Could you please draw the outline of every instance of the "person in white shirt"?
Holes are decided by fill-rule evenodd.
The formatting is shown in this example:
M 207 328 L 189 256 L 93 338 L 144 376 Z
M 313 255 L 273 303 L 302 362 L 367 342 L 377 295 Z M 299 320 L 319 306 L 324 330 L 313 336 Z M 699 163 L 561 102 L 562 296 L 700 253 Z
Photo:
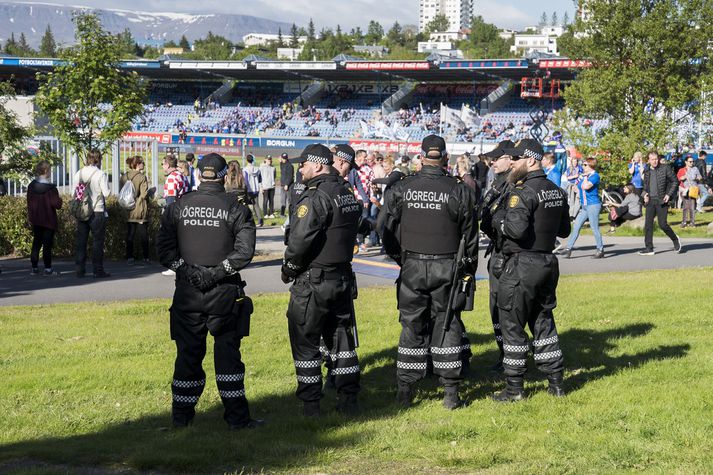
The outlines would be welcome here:
M 78 278 L 84 277 L 86 272 L 87 244 L 90 231 L 92 235 L 92 258 L 93 274 L 95 278 L 103 278 L 111 276 L 104 269 L 103 263 L 105 234 L 108 215 L 106 211 L 106 198 L 110 193 L 107 174 L 101 170 L 102 154 L 97 150 L 92 150 L 88 153 L 86 161 L 87 165 L 76 172 L 74 176 L 74 183 L 86 183 L 85 193 L 89 193 L 93 213 L 87 221 L 77 221 L 77 231 L 75 243 L 75 271 Z

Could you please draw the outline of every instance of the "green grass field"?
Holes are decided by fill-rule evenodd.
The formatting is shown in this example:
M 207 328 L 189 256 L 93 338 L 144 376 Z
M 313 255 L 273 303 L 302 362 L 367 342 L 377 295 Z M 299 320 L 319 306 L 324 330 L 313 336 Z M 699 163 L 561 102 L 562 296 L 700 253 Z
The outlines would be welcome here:
M 399 331 L 393 289 L 362 289 L 357 305 L 362 346 L 359 350 L 363 371 L 360 416 L 350 419 L 332 412 L 334 394 L 328 391 L 322 405 L 331 411 L 318 421 L 300 417 L 301 406 L 293 394 L 296 385 L 287 335 L 285 294 L 255 296 L 256 306 L 251 337 L 244 340 L 243 353 L 247 368 L 246 385 L 253 415 L 268 419 L 269 425 L 256 431 L 227 432 L 214 382 L 211 353 L 206 362 L 208 381 L 194 426 L 181 432 L 169 428 L 170 386 L 174 349 L 168 334 L 168 300 L 0 308 L 0 428 L 0 473 L 77 473 L 79 466 L 101 474 L 103 470 L 220 473 L 601 473 L 644 472 L 689 474 L 713 472 L 713 397 L 713 338 L 713 268 L 684 270 L 572 276 L 562 277 L 556 315 L 567 366 L 568 397 L 556 400 L 546 394 L 546 381 L 531 367 L 527 387 L 530 397 L 521 403 L 501 405 L 487 398 L 504 383 L 488 371 L 498 355 L 486 309 L 487 285 L 480 285 L 475 311 L 463 316 L 475 351 L 465 393 L 471 402 L 467 408 L 452 412 L 441 408 L 442 393 L 435 378 L 422 382 L 414 409 L 402 410 L 394 403 L 395 357 Z

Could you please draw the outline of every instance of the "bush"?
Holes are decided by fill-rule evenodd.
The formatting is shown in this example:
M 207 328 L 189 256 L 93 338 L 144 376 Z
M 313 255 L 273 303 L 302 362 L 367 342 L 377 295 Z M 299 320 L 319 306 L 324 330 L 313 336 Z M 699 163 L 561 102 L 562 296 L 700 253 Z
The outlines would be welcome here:
M 0 201 L 0 255 L 30 256 L 32 242 L 32 232 L 27 217 L 27 203 L 25 197 L 1 196 Z M 125 241 L 128 212 L 119 205 L 116 197 L 112 196 L 107 199 L 106 207 L 109 214 L 105 240 L 105 258 L 110 259 L 125 259 Z M 76 234 L 76 220 L 70 213 L 68 204 L 71 198 L 69 195 L 62 195 L 64 205 L 58 212 L 58 221 L 59 225 L 54 241 L 53 254 L 58 257 L 73 257 L 74 249 Z M 153 200 L 149 205 L 149 215 L 148 230 L 150 241 L 150 248 L 151 258 L 156 259 L 154 237 L 157 235 L 160 223 L 161 208 Z M 91 253 L 91 234 L 87 252 Z

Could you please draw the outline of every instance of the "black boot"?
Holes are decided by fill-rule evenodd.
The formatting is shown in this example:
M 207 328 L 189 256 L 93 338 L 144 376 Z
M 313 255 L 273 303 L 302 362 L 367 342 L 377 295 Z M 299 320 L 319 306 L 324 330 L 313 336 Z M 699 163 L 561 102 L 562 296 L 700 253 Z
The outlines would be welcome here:
M 359 408 L 356 395 L 345 395 L 341 394 L 338 395 L 336 409 L 339 412 L 345 415 L 355 415 L 359 413 Z
M 285 215 L 285 206 L 281 206 L 280 213 L 280 214 L 283 218 Z
M 524 379 L 521 377 L 506 377 L 506 388 L 492 395 L 492 399 L 499 402 L 514 402 L 519 401 L 525 398 L 524 385 Z
M 400 382 L 399 381 L 398 386 L 396 399 L 398 403 L 405 408 L 411 407 L 413 403 L 413 389 L 411 384 Z
M 566 393 L 564 389 L 563 373 L 561 372 L 547 375 L 549 383 L 548 392 L 551 395 L 558 397 L 563 397 Z
M 316 418 L 321 416 L 320 408 L 320 401 L 314 401 L 312 402 L 305 402 L 303 408 L 303 414 L 305 417 Z
M 249 419 L 248 421 L 237 424 L 229 424 L 229 431 L 237 431 L 247 429 L 254 429 L 262 426 L 266 424 L 266 421 L 262 419 Z
M 195 409 L 190 409 L 188 410 L 183 410 L 179 412 L 174 411 L 172 415 L 172 423 L 173 427 L 178 429 L 187 427 L 192 425 L 193 419 L 195 415 Z
M 459 387 L 457 386 L 445 386 L 445 395 L 443 401 L 443 406 L 450 410 L 454 410 L 465 406 L 465 401 L 461 400 L 459 397 L 458 391 Z

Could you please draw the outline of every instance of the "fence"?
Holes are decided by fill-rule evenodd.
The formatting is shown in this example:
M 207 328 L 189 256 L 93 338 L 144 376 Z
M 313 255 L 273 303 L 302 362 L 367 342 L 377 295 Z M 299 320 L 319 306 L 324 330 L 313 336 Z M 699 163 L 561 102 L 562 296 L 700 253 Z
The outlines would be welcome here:
M 159 186 L 162 177 L 159 173 L 158 142 L 151 140 L 127 138 L 114 143 L 105 154 L 100 167 L 108 175 L 110 191 L 114 194 L 118 194 L 120 187 L 120 176 L 127 171 L 126 159 L 131 156 L 141 155 L 145 162 L 145 173 L 151 186 Z M 59 157 L 58 163 L 52 168 L 50 180 L 57 185 L 60 193 L 70 193 L 76 185 L 74 178 L 77 171 L 81 168 L 79 159 L 74 150 L 55 137 L 42 136 L 34 139 L 41 146 L 46 146 Z M 28 183 L 23 183 L 13 180 L 2 180 L 6 187 L 7 193 L 12 196 L 22 195 L 26 193 Z

